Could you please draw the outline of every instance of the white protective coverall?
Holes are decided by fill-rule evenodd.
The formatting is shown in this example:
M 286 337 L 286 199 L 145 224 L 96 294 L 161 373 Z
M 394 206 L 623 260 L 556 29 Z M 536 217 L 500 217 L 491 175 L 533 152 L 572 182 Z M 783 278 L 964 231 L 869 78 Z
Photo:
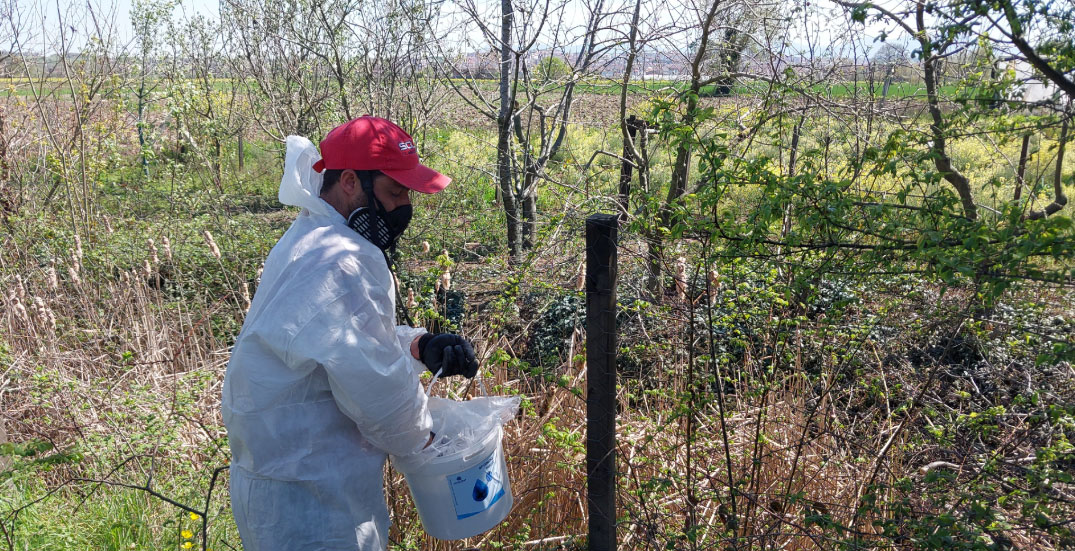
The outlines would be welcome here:
M 346 219 L 319 197 L 321 175 L 309 168 L 321 157 L 309 139 L 288 137 L 288 150 L 280 193 L 280 202 L 304 208 L 269 254 L 260 283 L 231 356 L 223 386 L 222 411 L 232 451 L 230 486 L 232 509 L 246 551 L 291 550 L 385 550 L 389 521 L 383 494 L 383 467 L 387 453 L 406 456 L 421 449 L 430 437 L 431 420 L 418 376 L 425 367 L 408 353 L 411 341 L 425 330 L 395 325 L 394 281 L 381 251 L 346 225 Z

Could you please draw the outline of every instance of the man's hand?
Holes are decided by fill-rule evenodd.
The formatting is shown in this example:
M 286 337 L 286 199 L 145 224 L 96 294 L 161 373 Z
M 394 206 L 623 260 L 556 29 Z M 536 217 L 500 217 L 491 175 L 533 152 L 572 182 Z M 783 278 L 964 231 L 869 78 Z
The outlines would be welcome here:
M 476 374 L 479 366 L 471 343 L 466 339 L 458 335 L 443 333 L 433 334 L 427 333 L 418 339 L 417 347 L 419 351 L 419 358 L 434 375 L 442 369 L 442 376 L 462 375 L 468 378 L 473 378 Z

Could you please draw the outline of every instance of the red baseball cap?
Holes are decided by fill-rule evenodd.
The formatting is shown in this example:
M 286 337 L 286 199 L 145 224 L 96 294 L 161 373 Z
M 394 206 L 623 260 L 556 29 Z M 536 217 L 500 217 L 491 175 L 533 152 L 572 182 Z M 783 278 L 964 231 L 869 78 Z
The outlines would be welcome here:
M 408 188 L 423 193 L 430 194 L 440 192 L 451 182 L 451 178 L 420 164 L 416 148 L 410 135 L 394 123 L 382 118 L 364 115 L 332 129 L 319 144 L 322 158 L 313 165 L 315 171 L 351 169 L 356 170 L 378 170 Z

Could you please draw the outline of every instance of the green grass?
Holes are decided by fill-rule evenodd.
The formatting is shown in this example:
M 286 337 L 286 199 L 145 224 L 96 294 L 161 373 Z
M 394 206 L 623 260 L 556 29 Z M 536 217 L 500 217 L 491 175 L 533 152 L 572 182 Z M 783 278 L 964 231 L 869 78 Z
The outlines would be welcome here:
M 687 89 L 689 83 L 684 80 L 636 80 L 629 82 L 628 89 L 630 94 L 646 94 L 666 92 L 681 92 Z M 857 92 L 861 95 L 868 94 L 870 85 L 865 82 L 844 82 L 810 86 L 810 92 L 836 98 L 847 98 Z M 44 80 L 35 79 L 33 83 L 38 93 L 47 98 L 58 97 L 70 97 L 71 89 L 65 78 L 52 77 Z M 621 89 L 621 82 L 605 79 L 587 79 L 578 84 L 576 90 L 581 94 L 618 95 Z M 32 98 L 34 94 L 26 78 L 0 78 L 0 97 L 14 97 Z M 925 89 L 923 83 L 895 82 L 890 87 L 889 98 L 925 98 Z M 757 95 L 763 93 L 769 85 L 763 81 L 746 82 L 738 81 L 731 89 L 730 95 L 737 96 Z M 229 91 L 237 82 L 233 78 L 217 78 L 211 83 L 215 92 Z M 107 92 L 106 97 L 111 98 L 121 96 L 125 99 L 136 98 L 136 90 L 130 87 L 119 94 L 112 91 Z M 476 79 L 476 84 L 483 89 L 494 90 L 497 82 L 491 79 Z M 700 96 L 717 96 L 718 85 L 709 85 L 702 88 Z M 946 85 L 939 88 L 941 96 L 953 96 L 959 86 Z M 167 83 L 163 80 L 157 80 L 150 85 L 159 92 Z M 880 96 L 882 83 L 875 83 L 873 95 Z M 554 88 L 560 84 L 552 83 L 549 87 Z
M 821 84 L 811 87 L 812 92 L 838 98 L 846 98 L 855 95 L 870 95 L 870 83 L 864 82 L 856 83 L 842 83 L 829 85 Z M 925 98 L 926 94 L 925 85 L 920 83 L 901 82 L 892 83 L 888 92 L 888 97 L 901 99 L 910 98 Z M 955 85 L 943 85 L 938 88 L 938 94 L 943 97 L 948 96 L 954 96 L 959 87 Z M 874 83 L 872 94 L 876 97 L 880 97 L 883 89 L 883 83 Z
M 69 84 L 68 79 L 61 77 L 35 78 L 31 81 L 23 77 L 0 78 L 0 98 L 13 97 L 34 98 L 35 92 L 45 98 L 71 97 L 72 93 L 72 85 L 77 91 L 82 82 L 74 78 Z M 122 99 L 130 100 L 137 97 L 137 88 L 131 85 L 118 92 L 106 85 L 100 89 L 107 99 Z M 211 81 L 213 90 L 219 92 L 229 91 L 234 84 L 234 79 L 226 78 L 216 78 Z M 147 89 L 152 90 L 158 94 L 167 87 L 167 81 L 163 79 L 156 79 L 147 83 Z
M 809 89 L 811 93 L 836 98 L 848 98 L 856 94 L 862 96 L 870 94 L 870 84 L 866 82 L 844 82 L 812 85 Z M 643 94 L 667 92 L 681 92 L 686 90 L 689 84 L 685 81 L 660 80 L 640 81 L 634 80 L 627 86 L 630 94 Z M 887 97 L 895 99 L 925 98 L 925 88 L 923 84 L 907 82 L 895 82 L 890 87 Z M 577 89 L 582 93 L 616 95 L 620 93 L 622 83 L 610 81 L 602 82 L 588 81 L 580 84 Z M 737 81 L 725 95 L 742 96 L 761 95 L 769 88 L 769 83 L 762 81 L 745 82 Z M 708 85 L 701 88 L 700 95 L 704 97 L 718 96 L 718 85 Z M 942 97 L 954 95 L 959 87 L 955 85 L 947 85 L 939 87 L 939 93 Z M 872 93 L 875 97 L 881 97 L 882 83 L 874 83 L 874 89 Z
M 13 538 L 21 548 L 39 551 L 60 551 L 87 549 L 108 551 L 201 549 L 202 522 L 180 508 L 162 501 L 141 490 L 80 483 L 55 493 L 44 501 L 24 509 L 13 524 Z M 209 549 L 222 549 L 221 540 L 237 545 L 239 538 L 230 511 L 224 508 L 227 498 L 223 488 L 218 487 L 214 492 L 213 515 L 209 519 Z M 7 491 L 7 498 L 26 503 L 41 495 L 46 489 L 37 481 L 27 480 L 13 484 Z M 178 488 L 163 486 L 159 490 L 186 505 L 199 508 L 204 506 L 204 494 L 200 488 Z M 157 480 L 176 483 L 177 478 L 166 472 L 159 474 Z M 142 481 L 130 481 L 138 485 Z

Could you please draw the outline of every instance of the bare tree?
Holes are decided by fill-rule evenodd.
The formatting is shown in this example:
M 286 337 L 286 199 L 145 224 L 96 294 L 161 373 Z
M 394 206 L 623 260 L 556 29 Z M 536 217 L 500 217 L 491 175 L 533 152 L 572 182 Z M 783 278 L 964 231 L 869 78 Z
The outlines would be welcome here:
M 324 63 L 325 55 L 321 49 L 316 51 L 310 46 L 342 39 L 343 33 L 332 34 L 336 22 L 350 12 L 353 3 L 347 1 L 326 3 L 240 0 L 225 0 L 221 6 L 221 18 L 230 71 L 243 86 L 255 121 L 271 136 L 282 141 L 287 134 L 314 135 L 323 130 L 336 118 L 327 107 L 347 93 L 347 81 L 341 93 L 341 80 L 332 77 L 333 69 Z M 325 26 L 324 22 L 331 14 L 334 25 Z M 301 35 L 295 31 L 301 28 Z
M 435 4 L 412 0 L 394 0 L 387 2 L 363 3 L 349 27 L 351 48 L 350 56 L 356 64 L 355 74 L 359 87 L 356 102 L 367 113 L 381 115 L 396 122 L 413 133 L 424 129 L 449 92 L 438 84 L 436 78 L 423 64 L 425 45 L 430 38 L 428 20 L 436 14 Z
M 712 0 L 704 3 L 686 2 L 676 5 L 673 18 L 681 25 L 678 32 L 667 34 L 663 41 L 671 50 L 677 42 L 687 46 L 673 49 L 686 61 L 689 72 L 689 79 L 686 89 L 679 93 L 678 101 L 683 105 L 678 115 L 674 159 L 670 181 L 665 199 L 657 215 L 657 229 L 648 233 L 647 266 L 648 270 L 647 289 L 652 296 L 659 297 L 663 294 L 662 284 L 664 245 L 661 228 L 670 228 L 674 223 L 674 213 L 676 206 L 687 192 L 696 137 L 701 94 L 704 87 L 717 85 L 720 89 L 730 91 L 731 84 L 738 73 L 741 54 L 749 42 L 752 33 L 764 32 L 766 19 L 764 12 L 773 6 L 764 4 L 749 6 L 736 0 Z
M 161 63 L 159 56 L 162 44 L 163 33 L 170 22 L 171 14 L 174 4 L 172 0 L 138 0 L 133 4 L 130 15 L 138 64 L 133 68 L 137 82 L 135 90 L 137 105 L 136 110 L 139 147 L 141 151 L 140 160 L 144 177 L 149 178 L 149 163 L 147 158 L 146 111 L 150 106 L 160 83 L 157 66 Z
M 21 65 L 21 77 L 25 78 L 29 94 L 28 100 L 40 119 L 41 136 L 58 162 L 50 178 L 52 182 L 45 193 L 42 203 L 48 206 L 56 192 L 62 188 L 73 227 L 86 222 L 94 210 L 94 193 L 98 180 L 95 173 L 102 167 L 96 161 L 104 137 L 86 130 L 113 103 L 107 98 L 118 96 L 123 80 L 114 78 L 120 71 L 124 56 L 114 12 L 98 12 L 91 6 L 69 6 L 65 8 L 56 5 L 55 30 L 43 27 L 39 35 L 15 31 L 13 50 Z
M 14 71 L 11 66 L 13 59 L 13 44 L 16 40 L 20 27 L 16 21 L 16 12 L 14 0 L 8 0 L 0 4 L 0 18 L 9 23 L 0 26 L 0 57 L 0 78 L 8 78 Z M 11 175 L 10 145 L 12 137 L 9 135 L 7 105 L 0 104 L 0 185 L 7 186 Z M 0 201 L 4 201 L 3 191 L 0 187 Z
M 302 2 L 226 0 L 222 12 L 230 32 L 227 39 L 232 73 L 245 83 L 258 122 L 273 136 L 279 139 L 288 134 L 317 135 L 344 119 L 370 114 L 391 118 L 412 132 L 423 127 L 445 94 L 430 83 L 434 80 L 421 66 L 421 53 L 428 25 L 424 23 L 432 13 L 430 4 L 409 0 L 369 3 L 352 0 L 335 0 L 327 2 Z
M 172 110 L 178 135 L 191 149 L 200 162 L 209 170 L 218 189 L 222 189 L 224 177 L 223 172 L 225 145 L 241 131 L 244 114 L 238 110 L 240 87 L 232 81 L 221 79 L 225 70 L 224 44 L 221 38 L 223 23 L 199 14 L 180 21 L 171 34 L 176 40 L 172 41 L 173 57 L 180 60 L 169 76 L 172 82 L 171 92 Z
M 604 36 L 613 11 L 601 0 L 580 3 L 543 1 L 525 2 L 501 1 L 499 11 L 489 10 L 471 0 L 465 0 L 450 5 L 441 15 L 450 25 L 433 28 L 428 55 L 437 72 L 461 99 L 497 125 L 496 180 L 506 217 L 509 254 L 514 261 L 521 260 L 522 252 L 534 246 L 537 224 L 537 193 L 548 163 L 564 144 L 579 82 L 590 74 L 596 62 L 611 45 Z M 497 52 L 499 63 L 495 96 L 476 77 L 484 52 Z M 551 57 L 563 59 L 567 72 L 558 79 L 536 70 L 542 61 Z
M 1070 43 L 1072 31 L 1063 25 L 1049 25 L 1048 21 L 1068 20 L 1075 12 L 1071 5 L 1030 2 L 1026 5 L 1003 1 L 985 8 L 969 2 L 957 2 L 937 14 L 927 14 L 925 5 L 906 3 L 887 8 L 871 4 L 837 1 L 853 12 L 857 20 L 864 21 L 868 15 L 879 21 L 885 21 L 906 33 L 916 41 L 926 90 L 927 111 L 930 119 L 929 155 L 937 171 L 958 195 L 964 216 L 971 221 L 978 218 L 980 205 L 976 198 L 975 184 L 959 169 L 950 152 L 950 142 L 961 134 L 942 105 L 945 100 L 941 95 L 942 65 L 947 59 L 969 48 L 977 41 L 987 39 L 993 49 L 1004 53 L 1008 59 L 1028 64 L 1060 93 L 1070 98 L 1065 107 L 1054 108 L 1070 110 L 1070 99 L 1075 98 L 1075 84 L 1070 75 L 1075 62 L 1068 48 L 1057 48 L 1058 44 Z M 1061 186 L 1054 185 L 1054 202 L 1043 209 L 1031 212 L 1026 218 L 1040 218 L 1058 211 L 1068 202 Z M 1067 124 L 1073 114 L 1065 112 L 1058 118 L 1063 120 L 1058 157 L 1063 160 L 1063 144 L 1068 139 Z M 1021 167 L 1014 183 L 1016 200 L 1021 197 L 1023 177 Z M 1029 148 L 1023 146 L 1019 166 L 1024 167 Z M 1055 182 L 1061 182 L 1062 165 L 1057 163 Z M 1041 29 L 1033 39 L 1027 33 L 1030 28 Z

